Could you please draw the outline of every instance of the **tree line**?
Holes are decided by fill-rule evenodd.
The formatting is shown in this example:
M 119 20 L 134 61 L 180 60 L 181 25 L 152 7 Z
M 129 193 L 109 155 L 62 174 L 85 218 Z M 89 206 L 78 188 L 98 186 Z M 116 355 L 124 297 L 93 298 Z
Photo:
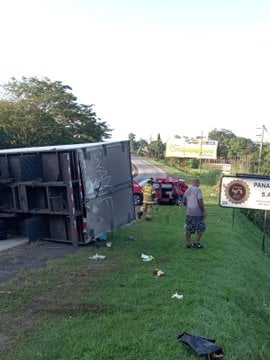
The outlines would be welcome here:
M 239 168 L 239 172 L 258 173 L 266 175 L 270 175 L 270 147 L 268 143 L 255 142 L 250 139 L 236 136 L 233 132 L 227 129 L 218 129 L 216 128 L 208 133 L 208 139 L 214 140 L 218 141 L 217 154 L 218 162 L 234 164 L 236 168 Z M 129 139 L 132 153 L 142 156 L 147 156 L 159 160 L 165 159 L 166 143 L 163 143 L 159 133 L 155 140 L 151 140 L 149 143 L 145 140 L 141 139 L 137 141 L 135 133 L 129 133 Z M 199 159 L 170 159 L 170 163 L 174 162 L 193 167 L 199 166 Z M 180 138 L 180 135 L 175 135 L 175 138 Z M 208 160 L 204 160 L 202 161 L 209 162 Z M 200 139 L 199 135 L 196 139 Z
M 98 142 L 111 137 L 111 130 L 108 124 L 100 119 L 95 112 L 92 105 L 79 104 L 76 97 L 72 93 L 72 88 L 59 81 L 52 81 L 47 78 L 39 79 L 35 77 L 28 78 L 24 77 L 20 80 L 13 78 L 7 83 L 1 86 L 0 111 L 0 148 L 28 147 L 35 146 L 56 145 L 74 143 Z
M 72 92 L 72 88 L 68 85 L 64 85 L 61 81 L 52 81 L 47 78 L 38 79 L 37 77 L 22 77 L 21 81 L 13 78 L 1 87 L 0 100 L 0 148 L 26 147 L 77 143 L 98 142 L 111 138 L 112 130 L 108 124 L 100 119 L 94 110 L 94 106 L 79 103 Z M 215 128 L 208 134 L 208 138 L 218 141 L 217 155 L 223 162 L 238 161 L 248 172 L 257 173 L 259 168 L 260 173 L 269 175 L 270 169 L 270 151 L 268 143 L 261 146 L 249 139 L 237 136 L 229 130 L 225 129 L 219 130 Z M 166 146 L 158 133 L 157 138 L 148 142 L 142 139 L 138 140 L 133 132 L 128 135 L 132 152 L 157 159 L 164 159 Z M 182 160 L 190 166 L 196 166 L 196 159 Z

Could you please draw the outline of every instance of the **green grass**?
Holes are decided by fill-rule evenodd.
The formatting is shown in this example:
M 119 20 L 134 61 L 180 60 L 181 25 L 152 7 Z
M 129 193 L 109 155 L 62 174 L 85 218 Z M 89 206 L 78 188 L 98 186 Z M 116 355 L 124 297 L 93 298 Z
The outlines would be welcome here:
M 77 253 L 58 260 L 50 261 L 47 268 L 33 271 L 22 272 L 13 280 L 0 284 L 0 310 L 1 326 L 0 331 L 1 359 L 10 360 L 115 360 L 158 360 L 199 359 L 195 353 L 177 340 L 177 335 L 184 331 L 215 339 L 225 352 L 225 359 L 231 360 L 238 359 L 252 360 L 269 359 L 270 346 L 269 339 L 270 313 L 270 245 L 267 237 L 265 253 L 261 251 L 262 233 L 237 210 L 233 227 L 232 224 L 232 210 L 219 207 L 217 196 L 210 196 L 212 190 L 205 186 L 207 217 L 207 230 L 202 239 L 205 249 L 185 249 L 184 230 L 185 207 L 161 206 L 155 208 L 153 222 L 140 220 L 134 225 L 111 234 L 112 248 L 90 246 L 84 247 Z M 104 260 L 95 261 L 88 258 L 98 252 L 108 257 Z M 141 258 L 142 253 L 154 256 L 154 260 L 144 263 Z M 152 273 L 155 268 L 165 271 L 165 276 L 158 278 Z M 174 292 L 184 295 L 182 300 L 172 299 Z

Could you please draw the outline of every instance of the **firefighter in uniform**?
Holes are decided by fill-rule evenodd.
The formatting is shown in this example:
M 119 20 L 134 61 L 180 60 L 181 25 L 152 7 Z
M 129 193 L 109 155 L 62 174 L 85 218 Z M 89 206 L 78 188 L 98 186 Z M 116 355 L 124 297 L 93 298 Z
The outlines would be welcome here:
M 143 189 L 143 212 L 146 220 L 152 220 L 153 205 L 155 204 L 156 197 L 156 193 L 154 188 L 153 185 L 153 179 L 150 179 L 147 183 L 147 184 Z

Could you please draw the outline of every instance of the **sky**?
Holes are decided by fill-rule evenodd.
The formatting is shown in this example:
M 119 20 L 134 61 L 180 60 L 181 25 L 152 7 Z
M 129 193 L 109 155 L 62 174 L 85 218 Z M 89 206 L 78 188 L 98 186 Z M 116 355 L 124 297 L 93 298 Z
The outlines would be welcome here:
M 79 103 L 91 105 L 99 118 L 112 128 L 112 140 L 126 140 L 131 132 L 136 135 L 136 139 L 155 140 L 159 134 L 164 142 L 173 135 L 193 137 L 205 136 L 214 129 L 226 129 L 232 131 L 236 136 L 249 138 L 254 141 L 260 140 L 263 132 L 265 141 L 270 139 L 270 0 L 264 0 L 38 0 L 1 0 L 0 5 L 0 30 L 1 34 L 0 83 L 4 84 L 14 77 L 19 80 L 23 77 L 46 77 L 70 86 Z

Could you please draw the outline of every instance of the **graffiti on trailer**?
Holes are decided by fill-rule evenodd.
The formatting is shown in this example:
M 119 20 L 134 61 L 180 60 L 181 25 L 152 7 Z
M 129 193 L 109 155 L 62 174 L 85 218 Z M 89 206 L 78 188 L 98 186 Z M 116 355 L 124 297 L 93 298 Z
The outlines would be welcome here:
M 88 209 L 90 208 L 90 203 L 95 199 L 98 204 L 104 203 L 112 209 L 114 209 L 114 205 L 112 196 L 110 194 L 113 187 L 111 180 L 112 177 L 102 164 L 102 154 L 100 151 L 90 157 L 94 160 L 93 161 L 84 158 L 84 168 L 86 173 L 85 194 L 85 204 Z M 95 213 L 95 207 L 93 203 L 91 204 L 91 208 Z

